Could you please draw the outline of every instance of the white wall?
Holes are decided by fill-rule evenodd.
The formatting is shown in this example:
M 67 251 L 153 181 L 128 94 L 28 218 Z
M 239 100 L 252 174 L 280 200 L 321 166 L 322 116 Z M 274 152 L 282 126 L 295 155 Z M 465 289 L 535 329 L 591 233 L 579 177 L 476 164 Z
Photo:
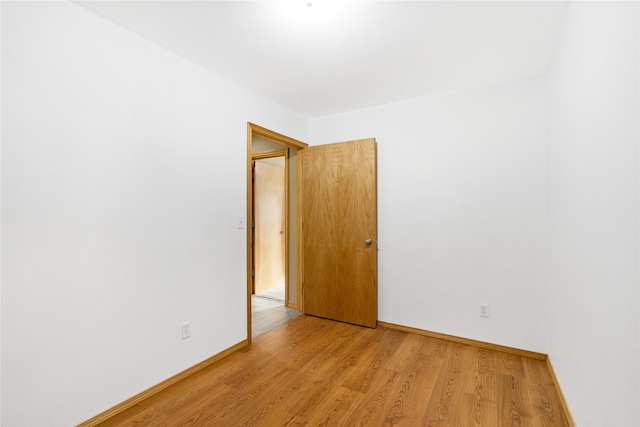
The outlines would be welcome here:
M 246 121 L 251 121 L 299 139 L 306 139 L 306 121 L 71 3 L 2 2 L 2 388 L 2 425 L 74 425 L 241 341 L 246 338 L 245 230 L 235 229 L 235 217 L 246 213 Z M 192 339 L 180 340 L 180 323 L 192 321 Z
M 548 70 L 549 114 L 549 142 L 548 155 L 549 209 L 550 357 L 577 423 L 581 426 L 640 426 L 639 319 L 639 289 L 638 128 L 639 124 L 638 9 L 638 2 L 572 2 L 568 9 L 563 28 Z
M 539 76 L 484 87 L 438 95 L 315 120 L 310 122 L 310 141 L 313 145 L 374 136 L 378 139 L 379 284 L 379 320 L 546 353 L 547 349 L 546 291 L 543 280 L 546 181 L 545 162 L 545 112 L 544 79 Z M 490 304 L 490 319 L 479 318 L 479 303 Z
M 2 199 L 1 195 L 2 181 L 2 162 L 1 157 L 2 149 L 1 151 L 2 143 L 2 102 L 0 101 L 0 368 L 2 365 L 2 294 L 1 290 L 2 264 L 1 249 L 2 235 Z M 0 369 L 0 425 L 2 425 L 2 401 L 1 397 L 2 383 L 1 367 Z M 3 100 L 2 93 L 2 78 L 0 72 L 0 100 Z M 2 21 L 2 2 L 0 2 L 0 26 Z M 2 46 L 2 32 L 0 27 L 0 46 Z M 0 71 L 2 68 L 2 56 L 0 53 Z

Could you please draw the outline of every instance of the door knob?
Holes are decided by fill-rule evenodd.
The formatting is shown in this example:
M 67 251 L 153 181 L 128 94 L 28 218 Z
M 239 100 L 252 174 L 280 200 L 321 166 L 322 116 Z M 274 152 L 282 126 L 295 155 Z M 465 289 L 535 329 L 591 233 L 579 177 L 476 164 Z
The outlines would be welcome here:
M 285 230 L 283 228 L 280 232 L 281 235 L 284 235 L 285 234 Z
M 372 242 L 372 240 L 370 239 L 366 239 L 364 242 L 364 243 L 367 247 L 371 246 Z

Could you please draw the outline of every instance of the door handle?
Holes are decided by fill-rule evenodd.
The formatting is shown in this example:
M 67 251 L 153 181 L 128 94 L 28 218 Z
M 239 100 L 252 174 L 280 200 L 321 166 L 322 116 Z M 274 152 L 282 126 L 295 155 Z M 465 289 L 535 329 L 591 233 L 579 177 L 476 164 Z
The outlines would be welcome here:
M 371 239 L 370 239 L 366 239 L 364 242 L 365 246 L 369 247 L 370 245 L 371 247 L 372 241 Z
M 285 234 L 285 230 L 283 228 L 280 232 L 281 235 L 284 235 Z

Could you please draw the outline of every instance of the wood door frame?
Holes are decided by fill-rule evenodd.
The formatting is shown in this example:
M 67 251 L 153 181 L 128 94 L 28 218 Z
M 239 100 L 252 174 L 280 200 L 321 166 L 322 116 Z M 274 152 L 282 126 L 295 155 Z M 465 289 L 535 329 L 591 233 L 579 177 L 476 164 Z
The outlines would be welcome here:
M 270 130 L 261 126 L 248 122 L 247 125 L 247 154 L 246 163 L 247 183 L 246 192 L 247 202 L 246 207 L 247 211 L 246 216 L 246 253 L 247 278 L 246 282 L 247 298 L 247 340 L 250 344 L 252 340 L 252 311 L 251 307 L 253 252 L 252 248 L 253 242 L 253 185 L 252 181 L 253 141 L 253 137 L 256 136 L 275 142 L 289 148 L 294 148 L 299 152 L 308 146 L 308 144 L 294 139 Z M 298 257 L 297 269 L 299 273 L 297 282 L 298 306 L 298 311 L 304 311 L 300 304 L 301 298 L 301 277 L 300 273 L 301 267 L 300 257 Z M 296 155 L 296 166 L 298 173 L 296 185 L 298 195 L 300 194 L 301 174 L 301 156 Z M 298 232 L 298 239 L 296 251 L 300 254 L 301 219 L 298 214 L 298 220 L 296 225 Z M 288 194 L 289 172 L 289 158 L 285 155 L 285 165 L 287 183 L 285 193 Z M 287 267 L 289 254 L 288 239 L 285 239 L 285 260 Z M 298 197 L 296 210 L 300 213 L 300 198 Z M 286 219 L 288 224 L 288 214 Z M 289 209 L 287 205 L 285 209 Z M 287 270 L 284 274 L 288 274 Z

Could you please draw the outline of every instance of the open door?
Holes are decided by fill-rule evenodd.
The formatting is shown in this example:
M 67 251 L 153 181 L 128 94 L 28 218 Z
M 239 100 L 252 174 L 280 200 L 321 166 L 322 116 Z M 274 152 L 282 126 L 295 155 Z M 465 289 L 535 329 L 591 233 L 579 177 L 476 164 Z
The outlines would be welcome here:
M 255 271 L 254 292 L 258 294 L 281 286 L 285 295 L 285 286 L 286 282 L 285 269 L 286 265 L 285 260 L 286 255 L 285 246 L 285 225 L 286 221 L 285 204 L 285 157 L 277 157 L 254 161 L 254 257 Z M 277 164 L 278 159 L 283 165 Z M 277 162 L 267 163 L 274 160 Z
M 302 178 L 303 286 L 303 307 L 306 314 L 327 318 L 369 327 L 377 327 L 377 222 L 376 145 L 375 139 L 365 139 L 333 144 L 309 147 L 302 150 Z

